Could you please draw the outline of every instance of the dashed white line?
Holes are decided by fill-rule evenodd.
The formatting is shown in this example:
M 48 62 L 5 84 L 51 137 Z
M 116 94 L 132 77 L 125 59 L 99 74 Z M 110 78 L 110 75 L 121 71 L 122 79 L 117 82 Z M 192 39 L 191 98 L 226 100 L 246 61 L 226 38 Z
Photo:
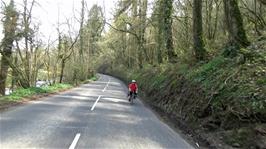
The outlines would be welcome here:
M 102 92 L 106 92 L 105 91 L 109 85 L 110 81 L 110 80 L 109 78 L 108 82 L 105 87 L 102 91 Z
M 75 149 L 75 147 L 80 137 L 80 133 L 76 134 L 76 135 L 72 143 L 69 148 L 70 149 Z
M 101 97 L 101 95 L 99 96 L 98 97 L 91 109 L 91 111 L 93 111 L 97 103 Z

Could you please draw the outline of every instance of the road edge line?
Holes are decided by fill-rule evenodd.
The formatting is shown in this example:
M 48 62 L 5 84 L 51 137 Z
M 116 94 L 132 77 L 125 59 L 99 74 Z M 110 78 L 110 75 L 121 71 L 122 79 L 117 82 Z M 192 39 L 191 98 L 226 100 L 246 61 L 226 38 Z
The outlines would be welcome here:
M 108 87 L 110 82 L 110 77 L 108 81 L 108 82 L 105 87 L 102 91 L 103 92 L 105 92 L 106 88 Z
M 103 95 L 99 95 L 97 99 L 91 109 L 91 111 L 93 111 L 97 103 L 101 97 Z
M 77 133 L 72 143 L 69 148 L 70 149 L 75 149 L 75 147 L 80 137 L 80 133 Z

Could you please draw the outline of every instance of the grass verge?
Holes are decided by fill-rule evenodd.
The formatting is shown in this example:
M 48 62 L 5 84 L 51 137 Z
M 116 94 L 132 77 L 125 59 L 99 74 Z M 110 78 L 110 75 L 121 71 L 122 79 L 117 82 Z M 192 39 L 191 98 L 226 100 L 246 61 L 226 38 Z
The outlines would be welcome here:
M 12 106 L 18 105 L 30 100 L 32 100 L 55 93 L 59 92 L 64 91 L 73 87 L 72 85 L 68 84 L 53 84 L 55 85 L 40 87 L 33 87 L 25 89 L 23 88 L 18 89 L 9 95 L 0 97 L 0 111 L 1 111 L 8 108 Z
M 67 90 L 74 87 L 74 86 L 70 84 L 58 83 L 59 84 L 54 84 L 50 86 L 36 87 L 26 88 L 28 89 L 21 88 L 14 91 L 14 92 L 7 96 L 1 96 L 0 99 L 0 111 L 1 111 L 8 108 L 12 106 L 18 105 L 22 103 L 26 102 L 30 100 L 34 100 L 39 98 L 42 97 L 59 92 Z M 97 76 L 93 76 L 93 77 L 81 83 L 83 84 L 88 83 L 92 81 L 96 81 L 98 78 Z

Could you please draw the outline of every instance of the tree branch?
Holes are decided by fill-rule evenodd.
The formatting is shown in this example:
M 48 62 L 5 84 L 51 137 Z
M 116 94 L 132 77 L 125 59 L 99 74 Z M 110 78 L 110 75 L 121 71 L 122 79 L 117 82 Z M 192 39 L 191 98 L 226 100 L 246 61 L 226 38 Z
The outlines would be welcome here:
M 67 56 L 62 59 L 64 61 L 68 59 L 73 53 L 74 52 L 73 48 L 76 43 L 77 42 L 80 35 L 80 31 L 79 33 L 76 37 L 74 41 L 75 42 L 72 42 L 71 46 L 67 49 L 72 51 L 67 55 Z
M 107 21 L 103 21 L 106 22 L 104 23 L 108 25 L 113 29 L 117 31 L 124 32 L 131 34 L 137 38 L 139 41 L 139 36 L 135 33 L 128 30 L 119 29 L 113 26 L 109 23 Z

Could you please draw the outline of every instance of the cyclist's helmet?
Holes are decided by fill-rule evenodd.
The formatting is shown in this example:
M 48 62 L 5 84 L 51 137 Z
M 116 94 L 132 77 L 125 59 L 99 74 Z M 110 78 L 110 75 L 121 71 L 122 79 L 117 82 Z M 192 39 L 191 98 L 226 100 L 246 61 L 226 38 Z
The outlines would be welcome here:
M 132 80 L 132 83 L 136 83 L 136 80 Z

